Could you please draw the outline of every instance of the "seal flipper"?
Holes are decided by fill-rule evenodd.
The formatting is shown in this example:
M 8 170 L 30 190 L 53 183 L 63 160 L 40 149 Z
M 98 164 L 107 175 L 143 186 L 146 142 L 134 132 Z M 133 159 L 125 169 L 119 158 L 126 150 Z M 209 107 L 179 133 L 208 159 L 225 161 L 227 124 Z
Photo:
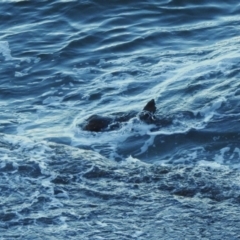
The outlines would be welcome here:
M 143 109 L 143 111 L 147 111 L 154 114 L 156 111 L 155 100 L 153 99 L 151 100 L 147 103 Z
M 154 124 L 159 127 L 165 127 L 170 125 L 171 123 L 172 125 L 172 119 L 168 117 L 163 118 L 159 118 L 159 117 L 154 115 L 157 109 L 156 108 L 154 99 L 152 99 L 146 104 L 142 111 L 139 115 L 140 120 L 148 124 Z
M 149 101 L 145 106 L 142 111 L 139 115 L 140 120 L 144 121 L 144 122 L 149 124 L 154 123 L 155 119 L 154 117 L 154 113 L 156 112 L 155 100 L 153 99 Z

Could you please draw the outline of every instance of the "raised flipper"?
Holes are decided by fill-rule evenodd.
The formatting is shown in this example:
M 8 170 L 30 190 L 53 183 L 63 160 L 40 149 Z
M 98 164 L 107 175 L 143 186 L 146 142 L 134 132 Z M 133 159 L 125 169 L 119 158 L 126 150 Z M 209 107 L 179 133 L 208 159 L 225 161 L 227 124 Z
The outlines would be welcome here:
M 155 119 L 154 114 L 156 111 L 155 100 L 153 99 L 149 101 L 145 106 L 142 111 L 139 115 L 140 120 L 144 121 L 146 123 L 150 124 L 155 122 Z
M 156 111 L 155 100 L 153 99 L 151 100 L 147 103 L 143 109 L 143 111 L 147 111 L 154 114 Z

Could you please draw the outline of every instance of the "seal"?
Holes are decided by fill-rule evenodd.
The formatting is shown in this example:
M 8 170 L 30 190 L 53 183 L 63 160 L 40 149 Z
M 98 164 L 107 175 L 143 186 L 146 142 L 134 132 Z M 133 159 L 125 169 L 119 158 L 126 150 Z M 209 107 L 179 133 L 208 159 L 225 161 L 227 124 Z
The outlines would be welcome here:
M 114 130 L 120 127 L 121 123 L 129 121 L 132 118 L 138 116 L 140 120 L 148 124 L 164 125 L 169 123 L 169 121 L 168 121 L 164 123 L 163 119 L 160 120 L 160 119 L 155 116 L 155 113 L 157 109 L 156 107 L 155 100 L 151 99 L 144 107 L 142 111 L 138 114 L 134 111 L 126 113 L 120 114 L 114 117 L 107 116 L 93 115 L 86 119 L 85 123 L 82 128 L 86 131 L 98 132 Z
M 92 115 L 85 121 L 87 122 L 85 126 L 83 128 L 84 130 L 89 131 L 99 132 L 108 127 L 113 121 L 113 119 L 109 117 L 107 117 L 96 115 Z

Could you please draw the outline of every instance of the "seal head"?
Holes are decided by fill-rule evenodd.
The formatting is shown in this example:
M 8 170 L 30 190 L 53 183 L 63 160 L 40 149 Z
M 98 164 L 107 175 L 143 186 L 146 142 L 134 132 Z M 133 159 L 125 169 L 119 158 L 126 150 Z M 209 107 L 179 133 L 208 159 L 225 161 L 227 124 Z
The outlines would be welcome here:
M 112 123 L 113 119 L 109 117 L 107 117 L 96 115 L 92 115 L 86 120 L 87 124 L 83 127 L 83 130 L 97 132 L 99 132 L 105 129 Z

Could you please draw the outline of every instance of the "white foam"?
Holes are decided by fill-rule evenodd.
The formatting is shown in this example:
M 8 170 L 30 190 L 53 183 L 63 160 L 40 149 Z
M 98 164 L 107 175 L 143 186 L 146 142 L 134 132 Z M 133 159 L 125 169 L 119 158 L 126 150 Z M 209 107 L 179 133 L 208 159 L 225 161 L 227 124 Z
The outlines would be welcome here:
M 49 96 L 51 96 L 57 92 L 57 90 L 52 90 L 48 91 L 44 93 L 41 95 L 43 97 L 51 95 Z
M 233 152 L 233 153 L 229 158 L 229 159 L 233 159 L 234 155 L 237 154 L 239 159 L 240 157 L 240 149 L 236 147 Z
M 200 160 L 197 164 L 198 166 L 209 167 L 213 169 L 229 169 L 229 167 L 225 165 L 222 165 L 221 163 L 213 161 Z
M 5 60 L 8 61 L 13 59 L 11 55 L 11 51 L 9 47 L 9 43 L 6 41 L 0 41 L 0 52 L 3 56 L 4 58 L 5 56 Z
M 145 141 L 143 146 L 141 147 L 139 152 L 134 155 L 138 156 L 146 152 L 147 152 L 147 151 L 150 145 L 151 146 L 152 146 L 154 142 L 155 136 L 151 136 L 148 140 Z
M 214 159 L 216 162 L 220 164 L 224 164 L 225 156 L 224 158 L 225 153 L 226 153 L 230 151 L 230 147 L 225 147 L 220 150 L 220 154 L 216 154 L 214 157 Z
M 222 105 L 222 103 L 226 102 L 226 98 L 222 97 L 221 97 L 214 102 L 209 105 L 210 104 L 208 104 L 202 108 L 202 110 L 200 112 L 201 116 L 205 117 L 204 118 L 204 121 L 207 122 L 214 116 L 215 113 L 216 115 L 216 110 L 218 110 Z
M 54 106 L 59 106 L 59 104 L 62 100 L 62 97 L 54 96 L 50 96 L 48 97 L 45 99 L 44 99 L 42 103 L 45 105 Z
M 32 156 L 32 160 L 37 161 L 39 164 L 38 160 L 42 159 L 46 157 L 46 153 L 48 153 L 52 151 L 53 150 L 49 147 L 48 146 L 45 141 L 39 142 L 32 141 L 32 140 L 26 137 L 10 135 L 5 135 L 2 137 L 4 141 L 17 147 L 17 151 L 19 151 L 23 152 L 28 151 Z M 45 168 L 44 163 L 43 163 L 42 167 Z
M 180 134 L 185 133 L 190 129 L 182 130 L 177 130 L 175 131 L 167 129 L 161 129 L 163 130 L 155 131 L 149 131 L 146 133 L 150 136 L 164 135 L 168 136 L 169 135 L 176 134 Z
M 140 230 L 136 231 L 132 236 L 133 238 L 137 238 L 144 234 L 144 232 Z
M 144 136 L 154 125 L 149 125 L 142 123 L 137 117 L 131 119 L 127 122 L 122 124 L 120 128 L 112 131 L 100 132 L 91 132 L 83 131 L 77 124 L 76 119 L 72 125 L 71 130 L 73 135 L 71 138 L 72 140 L 71 145 L 74 146 L 84 145 L 89 146 L 95 151 L 99 152 L 99 149 L 103 150 L 109 158 L 114 159 L 117 157 L 121 157 L 117 153 L 118 146 L 125 142 L 129 137 Z M 150 136 L 150 138 L 144 145 L 141 149 L 141 153 L 147 151 L 148 147 L 152 144 L 154 140 L 154 136 Z
M 135 165 L 133 164 L 144 165 L 148 165 L 148 164 L 144 162 L 137 158 L 133 157 L 131 155 L 124 160 L 126 161 L 122 161 L 121 164 L 124 165 L 130 165 L 128 164 L 133 165 L 131 164 Z

